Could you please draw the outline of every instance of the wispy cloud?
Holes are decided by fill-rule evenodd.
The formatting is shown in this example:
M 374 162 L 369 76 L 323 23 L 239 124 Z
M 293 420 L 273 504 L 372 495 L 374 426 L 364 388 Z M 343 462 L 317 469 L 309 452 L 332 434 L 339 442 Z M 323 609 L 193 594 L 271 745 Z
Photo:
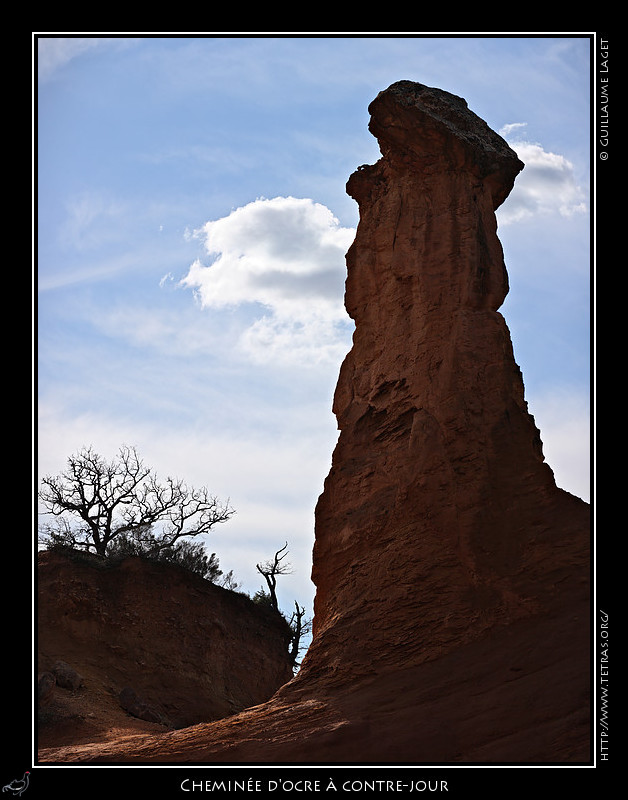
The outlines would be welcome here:
M 137 42 L 138 38 L 130 37 L 38 37 L 37 42 L 37 53 L 38 79 L 42 82 L 49 80 L 55 76 L 58 71 L 77 58 L 92 50 L 113 47 L 117 48 L 128 47 Z
M 564 156 L 545 150 L 541 144 L 528 141 L 524 138 L 526 123 L 510 123 L 502 128 L 500 132 L 524 163 L 525 167 L 516 180 L 512 193 L 498 212 L 499 223 L 503 225 L 509 224 L 536 216 L 557 214 L 566 217 L 587 212 L 585 193 L 578 183 L 573 164 Z
M 128 215 L 129 210 L 125 203 L 115 199 L 106 197 L 96 192 L 83 192 L 69 198 L 66 207 L 66 215 L 63 223 L 60 227 L 59 237 L 61 244 L 65 247 L 79 251 L 96 248 L 115 240 L 123 240 L 123 228 L 122 223 Z
M 64 37 L 41 37 L 37 41 L 38 75 L 40 81 L 48 80 L 61 68 L 71 62 L 74 58 L 99 45 L 100 39 L 83 37 L 72 38 Z

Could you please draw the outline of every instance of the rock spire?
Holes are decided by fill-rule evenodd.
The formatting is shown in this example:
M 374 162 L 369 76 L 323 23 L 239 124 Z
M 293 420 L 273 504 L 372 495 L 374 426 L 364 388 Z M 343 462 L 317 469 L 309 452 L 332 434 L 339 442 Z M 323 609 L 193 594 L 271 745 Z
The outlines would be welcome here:
M 346 190 L 359 203 L 360 217 L 356 238 L 347 256 L 346 308 L 356 324 L 353 347 L 342 367 L 333 404 L 340 432 L 331 470 L 317 508 L 313 577 L 317 587 L 314 636 L 335 638 L 335 651 L 353 647 L 364 669 L 381 669 L 399 658 L 427 661 L 500 625 L 540 612 L 560 598 L 555 576 L 578 582 L 576 566 L 587 569 L 588 511 L 586 504 L 556 487 L 552 471 L 544 460 L 539 430 L 527 409 L 521 372 L 514 359 L 508 327 L 498 310 L 509 288 L 494 212 L 508 195 L 523 164 L 512 149 L 455 95 L 404 80 L 380 93 L 370 106 L 370 131 L 378 138 L 382 157 L 375 165 L 360 167 L 349 179 Z

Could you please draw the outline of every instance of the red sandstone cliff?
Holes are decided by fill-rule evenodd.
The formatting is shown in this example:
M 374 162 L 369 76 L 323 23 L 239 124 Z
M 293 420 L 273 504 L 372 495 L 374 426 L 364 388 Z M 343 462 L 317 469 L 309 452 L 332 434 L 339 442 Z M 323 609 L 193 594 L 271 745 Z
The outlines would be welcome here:
M 221 588 L 180 567 L 133 558 L 107 568 L 49 551 L 38 554 L 38 671 L 50 693 L 40 706 L 39 745 L 45 747 L 113 739 L 138 731 L 159 732 L 227 716 L 267 699 L 293 676 L 288 657 L 288 630 L 281 620 L 241 595 Z M 49 675 L 57 673 L 59 661 L 67 665 L 68 680 L 49 680 Z
M 297 677 L 280 689 L 270 701 L 231 718 L 155 737 L 138 737 L 132 742 L 42 753 L 43 760 L 87 762 L 386 763 L 582 763 L 589 759 L 589 508 L 583 501 L 557 488 L 550 467 L 544 462 L 540 435 L 528 410 L 506 323 L 498 310 L 509 287 L 494 212 L 508 195 L 522 166 L 515 153 L 457 96 L 405 80 L 380 93 L 370 106 L 370 129 L 379 141 L 382 159 L 353 173 L 346 188 L 359 204 L 360 220 L 356 238 L 347 256 L 346 306 L 356 325 L 353 347 L 342 366 L 334 403 L 340 434 L 329 475 L 317 507 L 313 570 L 316 592 L 313 642 Z
M 587 597 L 588 505 L 555 487 L 552 471 L 543 459 L 540 435 L 526 406 L 522 376 L 514 360 L 510 336 L 499 308 L 509 288 L 494 212 L 508 194 L 523 163 L 458 97 L 402 81 L 381 94 L 371 105 L 371 130 L 378 138 L 383 157 L 375 166 L 361 168 L 349 179 L 348 191 L 360 205 L 360 224 L 348 256 L 346 306 L 356 325 L 353 348 L 342 367 L 333 405 L 341 432 L 329 477 L 317 509 L 313 575 L 316 585 L 315 628 L 319 643 L 329 634 L 339 643 L 353 640 L 368 617 L 371 625 L 369 639 L 356 649 L 367 670 L 393 666 L 398 647 L 412 663 L 430 660 L 501 625 L 562 605 L 566 598 Z

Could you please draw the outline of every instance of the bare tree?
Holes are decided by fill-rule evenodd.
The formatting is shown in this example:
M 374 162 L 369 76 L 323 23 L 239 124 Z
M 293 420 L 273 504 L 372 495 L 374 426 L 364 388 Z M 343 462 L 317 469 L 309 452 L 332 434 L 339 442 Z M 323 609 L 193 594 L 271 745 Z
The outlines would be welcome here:
M 292 566 L 289 564 L 282 564 L 283 559 L 287 558 L 287 541 L 285 545 L 276 552 L 273 559 L 256 565 L 257 570 L 264 576 L 269 590 L 270 600 L 271 607 L 276 611 L 279 612 L 278 602 L 276 592 L 277 575 L 292 573 Z
M 292 665 L 296 669 L 299 665 L 298 658 L 300 650 L 307 649 L 301 646 L 302 637 L 310 632 L 312 621 L 305 618 L 305 607 L 300 607 L 295 599 L 295 609 L 289 621 L 289 625 L 292 632 L 292 637 L 290 643 L 289 654 Z
M 228 520 L 235 512 L 230 507 L 209 494 L 206 488 L 197 489 L 187 486 L 183 481 L 169 477 L 161 484 L 150 468 L 145 466 L 133 447 L 122 446 L 116 459 L 108 462 L 90 448 L 84 448 L 77 454 L 69 457 L 66 471 L 57 476 L 45 476 L 39 496 L 49 514 L 56 518 L 58 524 L 43 524 L 42 529 L 45 541 L 93 551 L 105 557 L 113 540 L 120 535 L 129 535 L 141 543 L 144 538 L 152 553 L 173 546 L 181 537 L 192 537 L 207 533 L 217 524 Z M 159 534 L 153 534 L 154 526 L 161 528 Z
M 287 549 L 287 543 L 274 554 L 274 559 L 256 565 L 258 571 L 264 576 L 269 590 L 268 594 L 262 589 L 257 593 L 256 598 L 258 602 L 266 602 L 277 612 L 281 614 L 278 603 L 276 592 L 277 575 L 292 574 L 292 566 L 288 563 L 283 563 L 288 554 Z M 302 637 L 311 631 L 311 620 L 305 619 L 305 608 L 300 606 L 295 600 L 295 610 L 287 621 L 291 632 L 289 647 L 289 655 L 292 666 L 296 670 L 299 665 L 297 659 L 301 650 L 306 649 L 301 645 Z

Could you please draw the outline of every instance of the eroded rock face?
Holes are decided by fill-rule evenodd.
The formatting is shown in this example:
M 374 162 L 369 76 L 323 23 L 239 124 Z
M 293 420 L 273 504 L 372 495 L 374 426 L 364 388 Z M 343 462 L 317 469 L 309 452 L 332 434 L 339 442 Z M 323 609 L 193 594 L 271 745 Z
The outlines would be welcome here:
M 355 241 L 347 255 L 346 306 L 356 325 L 354 344 L 341 369 L 334 402 L 340 433 L 330 472 L 317 506 L 312 576 L 316 586 L 314 637 L 299 674 L 268 702 L 229 719 L 176 732 L 166 739 L 144 738 L 128 745 L 54 754 L 53 759 L 87 761 L 406 764 L 497 762 L 573 763 L 589 759 L 589 517 L 587 504 L 556 487 L 551 469 L 544 460 L 540 435 L 525 402 L 522 376 L 514 358 L 508 329 L 499 309 L 509 288 L 495 215 L 523 165 L 509 146 L 456 96 L 404 80 L 379 94 L 370 107 L 370 130 L 378 139 L 383 157 L 374 165 L 358 168 L 346 188 L 359 204 L 360 220 Z
M 336 650 L 352 648 L 365 670 L 392 667 L 402 652 L 404 661 L 428 661 L 495 626 L 548 609 L 564 595 L 553 575 L 573 585 L 587 578 L 588 506 L 555 486 L 552 471 L 543 459 L 540 435 L 527 409 L 521 373 L 514 359 L 508 328 L 499 310 L 509 286 L 494 212 L 509 193 L 522 164 L 508 145 L 467 108 L 464 99 L 417 84 L 401 81 L 380 94 L 372 103 L 370 129 L 378 138 L 383 157 L 373 166 L 360 168 L 348 181 L 348 191 L 360 205 L 360 220 L 356 238 L 347 256 L 346 306 L 356 325 L 353 347 L 341 369 L 333 406 L 341 432 L 327 483 L 317 508 L 313 576 L 316 585 L 315 642 L 333 636 Z M 365 629 L 370 634 L 356 645 Z
M 176 566 L 131 557 L 113 567 L 97 567 L 51 551 L 39 553 L 38 578 L 38 659 L 40 672 L 48 670 L 56 678 L 59 719 L 72 716 L 75 721 L 76 741 L 85 740 L 78 719 L 88 720 L 99 738 L 107 738 L 108 727 L 124 728 L 124 710 L 138 718 L 177 727 L 224 717 L 266 700 L 293 675 L 288 656 L 289 631 L 281 619 L 256 606 L 249 598 L 226 590 Z M 55 743 L 54 717 L 47 702 L 46 727 L 39 732 L 46 742 Z

